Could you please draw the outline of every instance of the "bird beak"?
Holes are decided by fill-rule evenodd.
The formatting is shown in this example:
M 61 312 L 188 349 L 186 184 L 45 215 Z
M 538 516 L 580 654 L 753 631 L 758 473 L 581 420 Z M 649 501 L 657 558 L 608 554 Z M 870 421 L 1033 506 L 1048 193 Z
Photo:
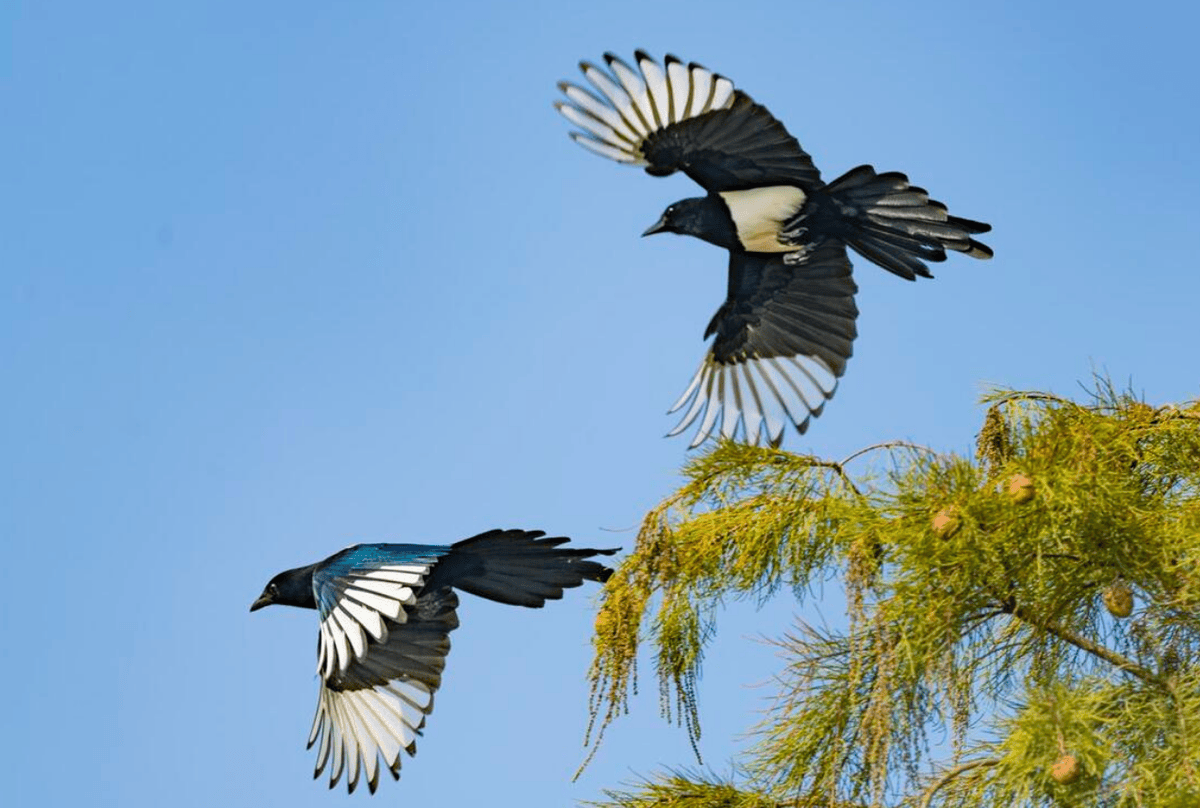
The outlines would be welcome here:
M 272 604 L 274 602 L 267 593 L 263 593 L 252 604 L 249 611 L 252 612 Z
M 668 230 L 667 217 L 665 212 L 656 223 L 643 232 L 643 237 L 662 232 L 666 232 Z

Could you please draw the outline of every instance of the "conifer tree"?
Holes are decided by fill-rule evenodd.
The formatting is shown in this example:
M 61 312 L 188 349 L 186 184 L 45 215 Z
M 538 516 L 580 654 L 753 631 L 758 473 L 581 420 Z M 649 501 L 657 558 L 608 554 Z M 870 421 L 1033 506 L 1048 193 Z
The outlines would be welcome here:
M 681 722 L 695 742 L 701 723 L 694 687 L 707 641 L 714 635 L 721 601 L 787 590 L 803 603 L 812 583 L 836 575 L 849 605 L 846 631 L 822 631 L 802 625 L 779 640 L 785 656 L 778 695 L 732 781 L 679 770 L 608 793 L 603 805 L 756 808 L 792 806 L 1109 806 L 1200 807 L 1200 403 L 1154 408 L 1100 380 L 1090 400 L 1080 403 L 1041 393 L 997 392 L 989 396 L 974 459 L 901 443 L 873 446 L 839 462 L 725 442 L 687 464 L 684 485 L 645 517 L 634 550 L 609 581 L 597 619 L 592 677 L 593 740 L 629 706 L 640 645 L 649 645 L 668 718 Z M 932 753 L 929 739 L 944 730 L 952 740 Z

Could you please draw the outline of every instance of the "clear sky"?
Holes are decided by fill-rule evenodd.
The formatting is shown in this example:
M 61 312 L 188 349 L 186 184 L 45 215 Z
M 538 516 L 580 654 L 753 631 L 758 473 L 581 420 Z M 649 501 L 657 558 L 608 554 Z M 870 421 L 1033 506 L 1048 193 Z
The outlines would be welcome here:
M 279 608 L 246 613 L 267 578 L 361 540 L 446 543 L 495 526 L 541 528 L 593 546 L 631 546 L 641 514 L 676 485 L 687 441 L 661 437 L 675 422 L 665 414 L 703 355 L 702 330 L 725 293 L 725 254 L 678 236 L 637 237 L 671 201 L 695 193 L 686 177 L 657 180 L 590 155 L 570 142 L 550 102 L 579 59 L 642 48 L 698 61 L 730 77 L 786 123 L 829 179 L 862 162 L 906 173 L 961 215 L 991 221 L 995 261 L 952 260 L 915 285 L 858 261 L 859 341 L 836 398 L 791 449 L 835 457 L 895 437 L 965 452 L 982 414 L 975 402 L 987 383 L 1075 394 L 1096 367 L 1160 403 L 1198 395 L 1200 132 L 1193 3 L 896 2 L 477 3 L 70 3 L 6 1 L 0 8 L 0 524 L 4 546 L 2 802 L 9 805 L 319 806 L 346 800 L 309 780 L 314 757 L 303 749 L 316 701 L 314 613 Z M 568 806 L 632 776 L 692 760 L 683 732 L 662 724 L 651 679 L 579 782 L 569 780 L 582 755 L 594 586 L 538 613 L 464 597 L 446 676 L 418 755 L 374 799 L 393 804 Z M 733 608 L 707 661 L 701 693 L 705 761 L 724 772 L 777 661 L 755 635 L 779 635 L 795 616 L 821 620 L 817 602 Z

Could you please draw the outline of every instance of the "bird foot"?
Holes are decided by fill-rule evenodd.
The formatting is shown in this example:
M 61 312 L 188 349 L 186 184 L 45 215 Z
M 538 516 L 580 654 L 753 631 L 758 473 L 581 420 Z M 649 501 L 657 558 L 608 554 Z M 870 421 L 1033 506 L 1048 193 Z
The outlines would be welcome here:
M 796 250 L 784 254 L 782 259 L 784 264 L 790 266 L 795 266 L 804 263 L 813 251 L 815 245 L 803 245 Z
M 809 232 L 807 227 L 799 226 L 787 230 L 781 231 L 778 236 L 778 240 L 784 244 L 798 244 L 803 241 Z

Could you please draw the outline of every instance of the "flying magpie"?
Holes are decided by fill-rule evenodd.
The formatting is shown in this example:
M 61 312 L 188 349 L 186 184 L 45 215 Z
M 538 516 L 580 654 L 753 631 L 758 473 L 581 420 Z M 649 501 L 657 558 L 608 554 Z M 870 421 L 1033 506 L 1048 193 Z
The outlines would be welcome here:
M 690 449 L 715 433 L 734 439 L 741 424 L 746 441 L 758 445 L 761 433 L 772 446 L 780 444 L 787 417 L 801 434 L 832 396 L 852 351 L 858 310 L 846 247 L 903 278 L 932 277 L 925 261 L 944 261 L 947 248 L 980 259 L 992 257 L 992 250 L 970 236 L 991 230 L 985 223 L 949 215 L 946 207 L 898 172 L 877 173 L 871 165 L 858 166 L 826 185 L 808 154 L 778 120 L 725 77 L 668 55 L 662 65 L 640 50 L 635 53 L 636 70 L 611 52 L 604 55 L 607 70 L 585 61 L 579 65 L 591 89 L 563 81 L 558 86 L 567 98 L 554 106 L 580 130 L 569 135 L 587 149 L 618 162 L 642 167 L 653 177 L 682 171 L 704 188 L 708 195 L 675 202 L 643 235 L 668 232 L 693 236 L 729 250 L 728 296 L 708 324 L 704 337 L 716 335 L 696 374 L 669 413 L 688 407 L 671 435 L 678 435 L 703 415 Z
M 308 747 L 318 744 L 315 778 L 330 764 L 330 788 L 334 787 L 345 770 L 348 790 L 353 793 L 362 771 L 372 794 L 377 789 L 381 756 L 384 768 L 399 780 L 401 748 L 412 756 L 437 690 L 450 646 L 448 634 L 458 626 L 456 589 L 502 603 L 538 608 L 587 580 L 605 582 L 613 570 L 588 558 L 616 553 L 617 549 L 562 548 L 569 538 L 546 538 L 543 531 L 492 530 L 450 545 L 360 544 L 345 549 L 317 563 L 276 574 L 250 608 L 250 612 L 275 603 L 318 610 L 320 619 L 317 672 L 322 682 Z

